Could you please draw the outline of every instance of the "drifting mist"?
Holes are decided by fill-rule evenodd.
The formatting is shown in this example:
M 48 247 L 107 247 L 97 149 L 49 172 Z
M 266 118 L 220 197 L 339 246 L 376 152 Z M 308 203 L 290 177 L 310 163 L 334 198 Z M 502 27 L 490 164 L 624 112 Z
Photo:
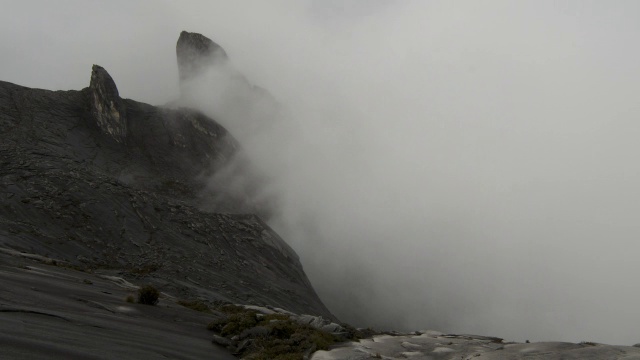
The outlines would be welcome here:
M 174 45 L 180 30 L 200 32 L 223 46 L 234 69 L 245 75 L 249 82 L 267 89 L 279 105 L 275 109 L 270 101 L 239 109 L 234 96 L 228 96 L 230 69 L 219 69 L 208 74 L 211 86 L 205 84 L 188 99 L 216 118 L 238 138 L 256 164 L 273 180 L 267 191 L 278 196 L 281 205 L 271 223 L 298 252 L 307 273 L 323 301 L 340 318 L 360 326 L 406 329 L 426 329 L 500 336 L 510 339 L 589 341 L 631 344 L 638 342 L 640 318 L 637 255 L 640 230 L 640 166 L 637 159 L 640 130 L 640 56 L 635 45 L 640 34 L 640 6 L 637 2 L 543 1 L 429 2 L 351 1 L 280 1 L 262 2 L 155 1 L 92 3 L 69 1 L 60 6 L 42 2 L 14 1 L 0 17 L 1 79 L 29 86 L 78 89 L 87 86 L 91 63 L 103 64 L 115 79 L 123 96 L 159 104 L 179 97 Z

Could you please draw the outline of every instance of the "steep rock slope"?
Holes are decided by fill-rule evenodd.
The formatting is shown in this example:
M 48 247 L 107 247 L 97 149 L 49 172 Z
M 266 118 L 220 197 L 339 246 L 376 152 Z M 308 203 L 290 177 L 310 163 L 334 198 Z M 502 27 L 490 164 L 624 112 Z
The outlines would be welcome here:
M 184 106 L 201 109 L 207 113 L 224 120 L 227 127 L 247 146 L 250 141 L 271 128 L 276 123 L 284 120 L 288 115 L 279 102 L 274 98 L 270 92 L 252 83 L 239 71 L 235 68 L 226 51 L 219 45 L 212 40 L 200 34 L 183 31 L 180 35 L 176 47 L 177 60 L 179 72 L 181 96 L 173 105 Z
M 189 81 L 199 77 L 211 67 L 221 63 L 227 63 L 228 57 L 224 49 L 210 39 L 200 34 L 182 31 L 176 45 L 176 51 L 180 82 L 181 84 L 185 84 Z
M 0 249 L 0 334 L 0 358 L 5 359 L 188 359 L 236 359 L 225 349 L 211 344 L 211 335 L 204 325 L 218 317 L 215 313 L 202 313 L 181 306 L 168 296 L 163 296 L 157 306 L 124 302 L 125 297 L 135 294 L 134 287 L 118 278 L 85 273 L 71 269 L 48 265 L 23 257 L 12 256 Z
M 174 296 L 278 306 L 297 312 L 332 316 L 316 295 L 292 249 L 255 214 L 255 208 L 247 199 L 227 191 L 223 182 L 211 185 L 207 180 L 211 174 L 225 169 L 239 153 L 239 144 L 222 126 L 198 112 L 184 108 L 174 109 L 159 108 L 119 97 L 115 84 L 104 68 L 93 66 L 90 87 L 79 91 L 51 91 L 28 88 L 0 81 L 0 247 L 49 256 L 72 265 L 100 272 L 116 273 L 138 283 L 150 281 Z M 204 203 L 216 213 L 199 210 Z

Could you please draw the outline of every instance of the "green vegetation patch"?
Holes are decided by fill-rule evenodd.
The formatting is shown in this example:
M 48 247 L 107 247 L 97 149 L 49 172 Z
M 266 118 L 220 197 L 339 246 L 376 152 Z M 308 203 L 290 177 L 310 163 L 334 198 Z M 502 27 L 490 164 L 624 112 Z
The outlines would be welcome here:
M 216 332 L 225 337 L 237 339 L 236 355 L 244 359 L 259 360 L 302 360 L 305 354 L 309 354 L 317 350 L 326 350 L 333 344 L 341 340 L 327 332 L 315 328 L 309 325 L 300 324 L 293 320 L 287 315 L 278 313 L 263 315 L 253 310 L 249 310 L 239 306 L 231 305 L 226 305 L 215 309 L 225 314 L 224 317 L 210 323 L 208 329 Z
M 224 304 L 220 305 L 215 308 L 216 310 L 226 314 L 233 314 L 250 312 L 257 313 L 256 311 L 247 309 L 245 307 L 233 304 Z
M 207 304 L 206 305 L 203 301 L 197 300 L 178 300 L 176 303 L 180 305 L 196 311 L 207 313 L 213 313 L 210 309 Z

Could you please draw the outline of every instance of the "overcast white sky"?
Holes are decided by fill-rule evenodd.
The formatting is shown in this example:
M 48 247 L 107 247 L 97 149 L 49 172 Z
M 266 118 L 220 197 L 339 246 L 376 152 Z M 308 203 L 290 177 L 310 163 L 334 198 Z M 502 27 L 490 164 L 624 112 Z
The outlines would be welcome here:
M 181 30 L 200 32 L 223 46 L 236 66 L 253 82 L 267 89 L 294 114 L 296 139 L 285 145 L 292 154 L 273 169 L 284 198 L 283 218 L 276 226 L 299 253 L 308 274 L 325 302 L 339 317 L 362 326 L 370 325 L 493 335 L 511 339 L 589 341 L 629 344 L 640 342 L 640 265 L 637 254 L 640 249 L 640 145 L 640 1 L 340 1 L 336 0 L 212 1 L 16 1 L 0 0 L 0 79 L 28 86 L 55 89 L 79 89 L 88 86 L 92 63 L 102 65 L 113 75 L 122 96 L 159 105 L 178 96 L 175 42 Z M 252 149 L 260 162 L 283 149 L 266 147 Z M 240 125 L 225 123 L 232 132 Z M 293 130 L 274 128 L 274 133 Z

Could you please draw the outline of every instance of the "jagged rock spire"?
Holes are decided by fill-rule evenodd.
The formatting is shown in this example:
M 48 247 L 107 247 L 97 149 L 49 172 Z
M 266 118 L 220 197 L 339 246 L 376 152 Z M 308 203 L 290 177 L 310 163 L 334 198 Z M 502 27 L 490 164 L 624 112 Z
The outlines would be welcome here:
M 210 66 L 220 61 L 226 61 L 228 57 L 224 49 L 210 39 L 198 33 L 191 33 L 186 31 L 182 31 L 177 42 L 176 49 L 180 80 L 181 86 L 186 81 L 200 74 Z
M 124 142 L 127 134 L 127 127 L 125 107 L 122 100 L 119 95 L 118 90 L 112 78 L 104 68 L 98 65 L 93 65 L 90 84 L 91 114 L 97 125 L 105 134 L 110 135 L 116 142 Z

